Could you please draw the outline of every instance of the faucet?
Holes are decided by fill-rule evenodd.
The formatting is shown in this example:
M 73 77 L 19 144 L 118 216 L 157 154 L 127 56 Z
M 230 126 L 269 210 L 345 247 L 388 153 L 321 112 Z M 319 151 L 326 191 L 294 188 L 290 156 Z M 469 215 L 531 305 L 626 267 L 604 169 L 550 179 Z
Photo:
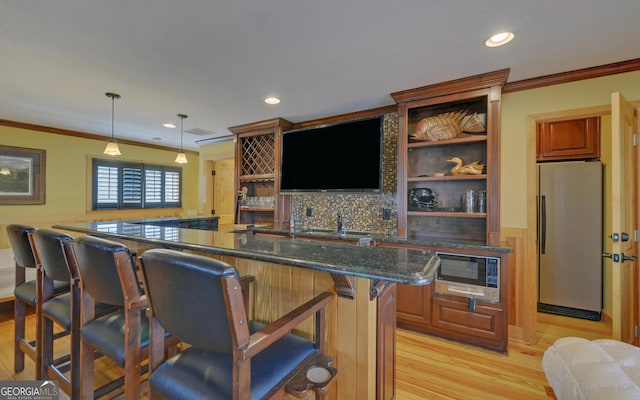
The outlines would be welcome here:
M 337 233 L 339 234 L 343 233 L 343 223 L 341 214 L 338 213 L 337 216 Z

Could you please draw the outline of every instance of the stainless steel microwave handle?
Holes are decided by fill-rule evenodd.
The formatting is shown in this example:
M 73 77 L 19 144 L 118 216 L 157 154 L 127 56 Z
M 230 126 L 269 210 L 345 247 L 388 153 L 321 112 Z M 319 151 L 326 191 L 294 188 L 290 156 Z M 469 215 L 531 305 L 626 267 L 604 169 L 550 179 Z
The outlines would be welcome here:
M 481 296 L 485 294 L 482 292 L 473 291 L 460 289 L 456 288 L 450 286 L 448 289 L 449 291 L 459 293 L 470 295 L 479 295 Z

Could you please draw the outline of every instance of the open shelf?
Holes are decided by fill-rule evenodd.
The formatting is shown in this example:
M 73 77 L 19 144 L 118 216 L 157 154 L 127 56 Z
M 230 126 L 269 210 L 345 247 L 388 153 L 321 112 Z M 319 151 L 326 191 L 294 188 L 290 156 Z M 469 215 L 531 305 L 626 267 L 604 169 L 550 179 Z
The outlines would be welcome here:
M 486 180 L 486 174 L 482 174 L 480 175 L 449 175 L 434 177 L 436 176 L 426 176 L 408 177 L 407 180 L 409 182 L 437 181 L 452 181 L 475 180 Z
M 413 141 L 408 143 L 408 149 L 415 148 L 438 146 L 445 146 L 457 144 L 483 142 L 487 142 L 487 135 L 472 135 L 462 134 L 464 135 L 451 139 L 442 140 L 434 141 Z
M 410 216 L 431 217 L 445 217 L 468 218 L 486 218 L 486 213 L 480 213 L 476 212 L 470 213 L 458 211 L 422 211 L 409 210 L 406 214 Z

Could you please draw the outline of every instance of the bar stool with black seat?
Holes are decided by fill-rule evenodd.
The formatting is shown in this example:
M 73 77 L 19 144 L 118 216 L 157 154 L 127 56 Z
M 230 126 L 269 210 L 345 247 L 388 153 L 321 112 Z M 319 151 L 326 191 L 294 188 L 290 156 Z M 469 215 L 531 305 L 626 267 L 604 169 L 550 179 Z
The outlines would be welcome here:
M 148 320 L 145 314 L 147 300 L 140 287 L 132 255 L 129 249 L 121 243 L 91 236 L 84 236 L 73 239 L 71 245 L 80 280 L 81 315 L 80 322 L 80 399 L 89 399 L 98 398 L 124 384 L 124 398 L 128 400 L 140 399 L 140 392 L 143 352 L 148 346 Z M 124 370 L 124 376 L 99 388 L 94 391 L 94 351 L 107 356 Z M 94 305 L 96 301 L 120 307 L 118 311 L 102 316 L 95 316 Z
M 37 267 L 28 235 L 37 230 L 30 226 L 18 224 L 7 225 L 7 233 L 14 256 L 15 264 L 14 314 L 15 330 L 14 355 L 14 369 L 16 373 L 24 370 L 25 355 L 37 363 L 37 348 L 41 331 L 40 324 L 41 290 L 41 285 L 37 282 L 41 280 L 41 274 Z M 26 306 L 34 307 L 36 316 L 36 323 L 35 340 L 26 340 Z M 52 295 L 58 295 L 69 291 L 70 285 L 69 280 L 63 281 L 55 280 L 52 286 Z M 30 268 L 36 270 L 36 279 L 27 281 L 26 272 Z M 42 380 L 41 369 L 36 366 L 35 379 Z
M 324 292 L 267 326 L 247 319 L 238 271 L 230 265 L 218 260 L 168 249 L 153 249 L 146 252 L 139 258 L 152 317 L 151 362 L 150 388 L 152 398 L 160 397 L 167 400 L 226 399 L 240 400 L 282 398 L 288 393 L 303 398 L 308 390 L 315 390 L 316 399 L 324 398 L 328 385 L 337 372 L 331 365 L 332 359 L 325 354 L 325 309 L 333 294 Z M 162 346 L 156 346 L 156 337 L 163 337 L 163 329 L 170 330 L 173 335 L 191 346 L 162 363 Z M 310 340 L 289 332 L 302 322 L 315 314 L 315 340 Z
M 54 379 L 59 381 L 60 388 L 73 399 L 79 399 L 79 357 L 80 339 L 79 334 L 80 314 L 79 275 L 72 255 L 71 244 L 73 237 L 61 232 L 45 229 L 40 229 L 29 235 L 31 242 L 35 260 L 42 273 L 41 336 L 40 345 L 37 346 L 37 364 L 42 371 L 42 379 Z M 70 348 L 66 355 L 54 360 L 54 339 L 66 334 L 70 334 Z M 52 285 L 55 280 L 64 281 L 71 281 L 71 291 L 57 296 L 53 296 Z M 96 302 L 96 315 L 102 315 L 115 311 L 116 307 Z M 54 322 L 64 330 L 54 334 Z M 70 371 L 70 375 L 65 374 Z

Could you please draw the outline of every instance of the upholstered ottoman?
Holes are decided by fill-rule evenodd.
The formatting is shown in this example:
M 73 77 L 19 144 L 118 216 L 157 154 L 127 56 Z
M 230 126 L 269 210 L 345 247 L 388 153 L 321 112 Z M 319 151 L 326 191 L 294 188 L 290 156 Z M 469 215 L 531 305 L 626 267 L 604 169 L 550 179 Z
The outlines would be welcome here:
M 544 352 L 542 363 L 542 368 L 550 385 L 559 400 L 575 400 L 590 399 L 615 400 L 640 399 L 640 348 L 623 342 L 607 339 L 602 339 L 591 341 L 582 338 L 572 337 L 560 338 Z

